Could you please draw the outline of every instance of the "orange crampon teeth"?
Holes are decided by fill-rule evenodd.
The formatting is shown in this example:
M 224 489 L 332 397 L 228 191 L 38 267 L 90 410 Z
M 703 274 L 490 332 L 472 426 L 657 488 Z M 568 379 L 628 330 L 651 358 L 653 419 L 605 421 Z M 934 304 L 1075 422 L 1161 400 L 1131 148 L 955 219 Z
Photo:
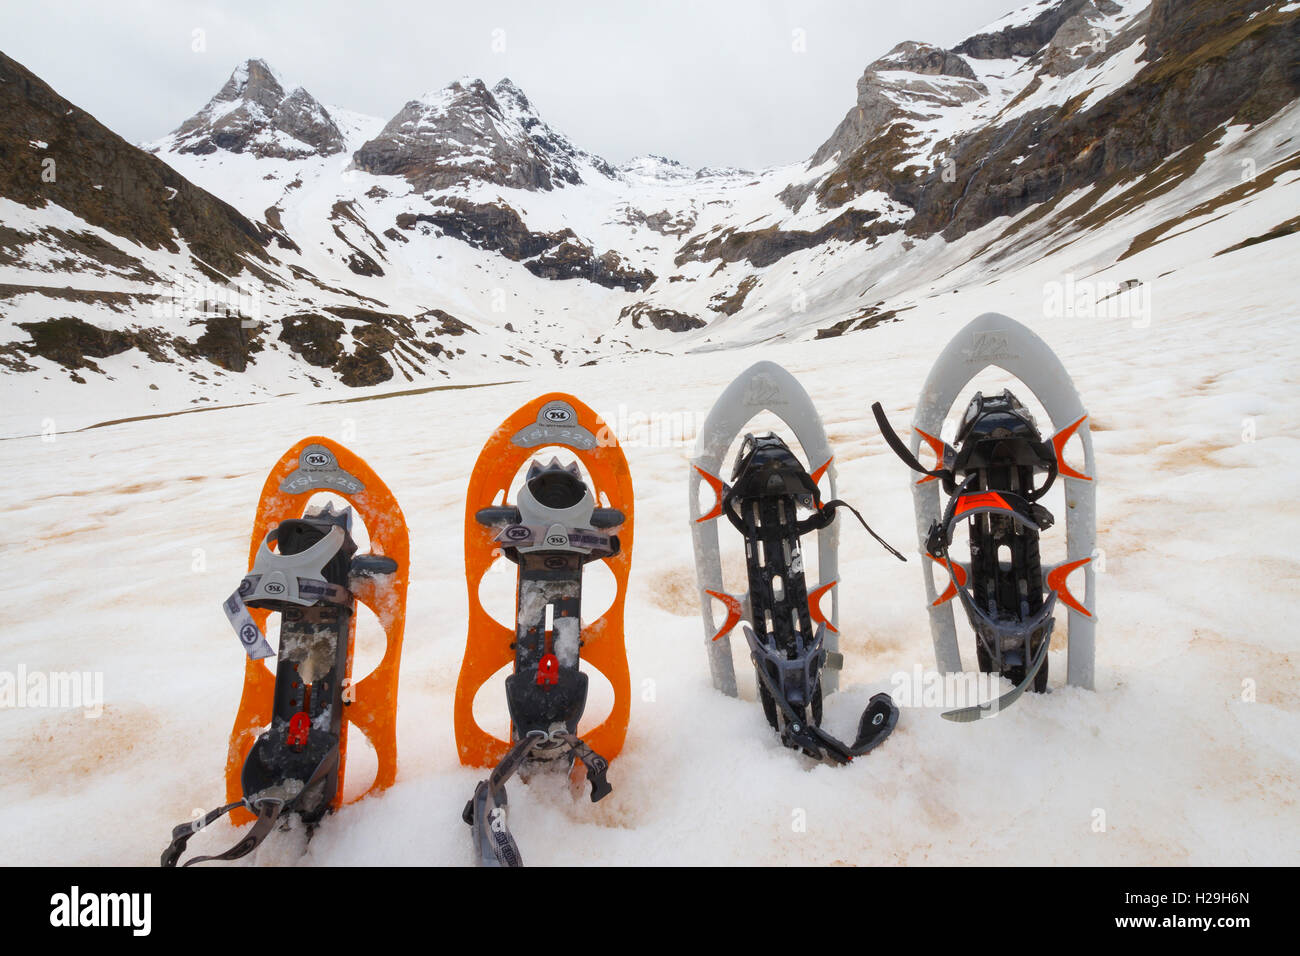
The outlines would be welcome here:
M 915 428 L 916 432 L 929 444 L 936 456 L 936 464 L 934 470 L 944 467 L 946 444 L 941 438 L 929 434 L 919 428 Z M 937 479 L 932 475 L 927 475 L 919 479 L 916 484 L 926 483 Z
M 740 601 L 733 596 L 724 592 L 715 591 L 706 589 L 705 593 L 722 602 L 727 607 L 728 615 L 723 625 L 711 640 L 716 641 L 729 633 L 742 619 L 743 613 Z
M 1061 565 L 1051 571 L 1047 576 L 1047 584 L 1050 589 L 1056 592 L 1061 601 L 1068 607 L 1088 617 L 1092 617 L 1091 613 L 1078 599 L 1073 596 L 1068 587 L 1067 580 L 1069 574 L 1078 568 L 1088 564 L 1093 558 L 1088 557 Z
M 1063 476 L 1091 482 L 1091 477 L 1073 468 L 1065 463 L 1063 456 L 1063 450 L 1065 445 L 1078 429 L 1089 418 L 1086 414 L 1053 436 L 1051 442 L 1056 456 L 1058 473 Z
M 722 505 L 724 494 L 724 486 L 722 480 L 706 471 L 698 466 L 693 466 L 714 491 L 716 495 L 716 503 L 710 511 L 696 519 L 697 524 L 714 519 L 720 516 L 722 512 Z

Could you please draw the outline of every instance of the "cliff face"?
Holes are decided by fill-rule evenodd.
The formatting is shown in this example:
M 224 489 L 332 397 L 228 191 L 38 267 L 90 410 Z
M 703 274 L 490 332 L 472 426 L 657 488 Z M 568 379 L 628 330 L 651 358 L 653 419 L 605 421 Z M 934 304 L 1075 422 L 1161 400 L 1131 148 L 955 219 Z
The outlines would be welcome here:
M 870 65 L 858 83 L 858 101 L 807 166 L 830 171 L 786 188 L 780 197 L 793 211 L 812 201 L 827 212 L 874 195 L 893 206 L 893 223 L 911 236 L 957 238 L 992 221 L 1059 198 L 1085 186 L 1111 184 L 1148 175 L 1175 152 L 1198 143 L 1205 147 L 1225 123 L 1258 123 L 1300 96 L 1300 12 L 1276 0 L 1157 0 L 1147 7 L 1104 0 L 1063 0 L 1027 8 L 949 50 L 906 42 Z M 774 246 L 799 247 L 800 235 L 736 229 L 701 253 L 765 261 Z M 855 237 L 870 240 L 889 227 L 884 218 Z M 692 236 L 686 248 L 699 251 L 702 237 Z
M 58 94 L 19 63 L 0 53 L 0 195 L 28 207 L 60 206 L 87 222 L 147 248 L 180 252 L 179 239 L 202 264 L 234 277 L 269 261 L 257 228 L 231 206 L 188 181 L 165 163 L 130 144 Z M 105 269 L 127 267 L 120 253 L 91 238 L 45 237 L 45 242 L 79 242 L 83 252 L 94 259 L 102 255 Z M 0 255 L 21 256 L 23 247 L 41 241 L 39 237 L 11 226 L 0 244 Z
M 955 145 L 952 155 L 960 174 L 950 183 L 940 175 L 929 175 L 920 193 L 909 232 L 918 235 L 938 233 L 953 239 L 998 217 L 1015 214 L 1036 203 L 1051 201 L 1081 187 L 1105 185 L 1149 173 L 1173 153 L 1213 138 L 1225 123 L 1259 123 L 1300 95 L 1300 18 L 1268 0 L 1155 0 L 1146 23 L 1135 23 L 1126 38 L 1145 48 L 1141 69 L 1121 88 L 1093 105 L 1082 92 L 1062 105 L 1035 109 L 987 127 Z M 1196 167 L 1189 157 L 1188 173 Z

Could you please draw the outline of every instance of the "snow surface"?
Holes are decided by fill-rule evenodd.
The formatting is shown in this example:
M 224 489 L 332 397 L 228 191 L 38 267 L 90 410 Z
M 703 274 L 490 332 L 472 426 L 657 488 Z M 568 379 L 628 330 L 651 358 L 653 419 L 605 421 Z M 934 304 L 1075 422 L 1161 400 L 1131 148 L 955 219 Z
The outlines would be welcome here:
M 1300 507 L 1289 493 L 1300 457 L 1298 317 L 1287 263 L 1300 254 L 1296 235 L 1213 257 L 1243 225 L 1217 218 L 1121 263 L 1116 273 L 1155 274 L 1150 321 L 1044 317 L 1044 288 L 1066 260 L 1030 262 L 918 301 L 904 321 L 834 340 L 671 357 L 643 355 L 549 373 L 519 370 L 517 384 L 383 397 L 384 390 L 304 394 L 75 432 L 40 434 L 44 410 L 59 429 L 66 419 L 23 394 L 24 379 L 3 379 L 5 405 L 19 409 L 29 436 L 0 441 L 7 508 L 0 557 L 6 608 L 4 669 L 102 672 L 104 711 L 93 720 L 74 710 L 3 709 L 0 839 L 6 863 L 155 864 L 172 826 L 222 799 L 226 735 L 238 701 L 244 658 L 218 607 L 245 570 L 248 524 L 267 469 L 292 442 L 315 432 L 342 440 L 382 474 L 405 510 L 412 541 L 412 584 L 400 692 L 398 783 L 386 793 L 343 808 L 306 843 L 302 832 L 276 832 L 246 864 L 471 864 L 474 855 L 459 811 L 485 771 L 458 765 L 450 715 L 466 620 L 460 510 L 467 477 L 484 440 L 511 410 L 547 389 L 570 390 L 616 424 L 639 413 L 698 423 L 730 378 L 761 356 L 786 364 L 813 394 L 836 450 L 840 490 L 890 542 L 913 549 L 908 474 L 886 447 L 865 410 L 877 398 L 904 425 L 931 361 L 956 329 L 985 310 L 1000 310 L 1033 326 L 1063 358 L 1092 416 L 1100 480 L 1097 691 L 1064 687 L 1065 649 L 1051 652 L 1052 694 L 1026 696 L 1001 717 L 969 726 L 942 721 L 936 708 L 906 708 L 890 741 L 846 768 L 824 767 L 782 748 L 762 717 L 748 664 L 736 654 L 743 699 L 726 699 L 711 688 L 696 600 L 685 500 L 689 447 L 623 431 L 636 492 L 636 529 L 627 634 L 633 693 L 628 743 L 609 771 L 614 793 L 596 806 L 554 779 L 510 784 L 511 825 L 529 864 L 1294 864 L 1300 857 L 1300 671 L 1290 619 L 1300 587 Z M 913 668 L 934 666 L 917 557 L 897 563 L 851 525 L 841 531 L 843 691 L 827 702 L 825 726 L 850 737 L 867 698 Z M 379 659 L 374 624 L 363 617 L 355 676 Z M 223 822 L 192 840 L 195 852 L 225 849 L 237 835 Z M 477 713 L 505 728 L 499 683 L 480 696 Z M 365 785 L 366 748 L 353 736 L 350 793 Z M 1237 212 L 1269 228 L 1288 215 L 1277 205 Z M 596 681 L 586 727 L 609 706 L 608 685 Z M 112 393 L 101 390 L 80 416 L 110 417 Z M 1047 534 L 1048 558 L 1064 536 Z M 488 576 L 508 595 L 511 578 Z
M 154 365 L 137 351 L 98 360 L 84 386 L 44 358 L 34 372 L 0 377 L 0 477 L 7 502 L 0 556 L 7 610 L 0 673 L 61 671 L 103 676 L 103 712 L 0 707 L 0 842 L 6 863 L 155 864 L 172 826 L 223 799 L 224 752 L 243 674 L 243 657 L 218 606 L 246 570 L 247 532 L 266 471 L 293 442 L 324 433 L 360 453 L 390 485 L 405 511 L 412 539 L 412 586 L 400 689 L 398 784 L 344 809 L 317 830 L 277 833 L 244 864 L 471 864 L 462 805 L 487 771 L 458 765 L 451 722 L 455 681 L 464 647 L 465 593 L 460 538 L 465 484 L 480 447 L 508 413 L 543 391 L 569 390 L 602 413 L 624 440 L 636 489 L 636 537 L 627 617 L 633 715 L 625 748 L 609 770 L 615 793 L 595 806 L 558 780 L 510 784 L 511 825 L 529 864 L 1293 864 L 1300 860 L 1300 671 L 1289 613 L 1300 593 L 1300 508 L 1289 494 L 1300 458 L 1300 318 L 1290 265 L 1300 255 L 1300 236 L 1223 251 L 1276 229 L 1300 207 L 1300 174 L 1283 172 L 1268 188 L 1225 201 L 1249 170 L 1262 179 L 1293 158 L 1300 105 L 1254 128 L 1228 127 L 1193 175 L 1102 222 L 1078 218 L 1145 185 L 1131 182 L 1061 197 L 1054 214 L 1000 219 L 952 243 L 897 234 L 866 244 L 825 243 L 760 268 L 673 260 L 681 241 L 626 222 L 629 209 L 695 219 L 689 235 L 716 236 L 727 228 L 815 229 L 844 208 L 789 210 L 775 196 L 831 170 L 802 165 L 695 180 L 659 157 L 547 194 L 475 184 L 455 193 L 480 202 L 506 201 L 535 229 L 571 228 L 598 249 L 616 248 L 634 265 L 684 280 L 655 289 L 654 303 L 712 318 L 707 328 L 680 335 L 629 330 L 612 322 L 632 296 L 584 282 L 539 280 L 519 265 L 445 237 L 414 231 L 384 259 L 384 280 L 363 280 L 345 271 L 335 224 L 359 247 L 376 251 L 361 229 L 328 216 L 350 199 L 372 228 L 426 202 L 398 178 L 349 170 L 351 152 L 384 121 L 328 107 L 349 144 L 341 155 L 276 161 L 222 153 L 164 158 L 184 174 L 259 220 L 273 204 L 303 251 L 300 261 L 328 283 L 382 292 L 394 311 L 441 307 L 473 324 L 457 342 L 471 351 L 427 377 L 369 388 L 319 387 L 302 363 L 268 346 L 246 373 L 227 374 L 205 362 Z M 742 699 L 719 696 L 709 684 L 687 527 L 686 470 L 695 428 L 726 384 L 759 357 L 782 362 L 800 378 L 820 409 L 835 450 L 840 491 L 877 531 L 913 552 L 909 474 L 884 445 L 866 409 L 874 399 L 900 427 L 908 421 L 923 378 L 948 337 L 985 311 L 1004 312 L 1036 329 L 1061 356 L 1091 413 L 1099 473 L 1097 686 L 1095 693 L 1063 686 L 1066 646 L 1059 637 L 1049 658 L 1053 691 L 973 726 L 906 706 L 895 733 L 878 751 L 850 766 L 825 768 L 781 747 L 756 701 L 751 667 L 735 650 Z M 850 738 L 865 702 L 896 677 L 934 666 L 917 556 L 898 564 L 851 524 L 841 531 L 843 691 L 827 701 L 825 727 Z M 990 95 L 963 107 L 927 109 L 913 155 L 939 160 L 943 143 L 1002 111 L 1034 76 L 1023 60 L 969 61 Z M 154 288 L 129 270 L 59 262 L 68 255 L 51 240 L 25 246 L 23 263 L 0 268 L 0 281 L 146 294 Z M 1016 104 L 1054 105 L 1086 92 L 1091 106 L 1135 69 L 1140 41 Z M 1135 282 L 1141 313 L 1097 317 L 1051 313 L 1048 298 L 1067 281 L 1073 289 Z M 577 352 L 603 337 L 600 365 L 526 369 L 498 358 L 521 351 L 521 334 Z M 63 228 L 123 242 L 54 206 L 33 210 L 0 200 L 0 222 L 32 233 Z M 24 292 L 6 300 L 0 334 L 19 340 L 14 323 L 50 317 L 50 299 Z M 109 328 L 153 323 L 90 302 L 58 301 L 59 313 Z M 873 306 L 899 321 L 816 343 L 814 330 Z M 711 298 L 750 274 L 761 276 L 742 312 L 713 318 Z M 184 275 L 189 254 L 129 248 L 164 281 Z M 363 612 L 354 669 L 358 679 L 380 659 L 377 625 Z M 476 700 L 476 716 L 504 732 L 505 708 L 499 679 Z M 348 753 L 349 793 L 360 792 L 374 764 L 358 735 Z M 482 592 L 490 607 L 509 607 L 514 577 L 489 573 Z M 233 844 L 236 833 L 223 821 L 192 841 L 197 853 Z M 609 683 L 594 675 L 586 728 L 609 710 Z M 588 619 L 609 589 L 598 563 L 585 581 Z M 625 424 L 648 418 L 684 426 L 680 442 Z M 1044 537 L 1045 560 L 1063 556 L 1063 530 Z M 898 216 L 876 193 L 852 203 Z M 1028 21 L 1041 3 L 1001 20 Z

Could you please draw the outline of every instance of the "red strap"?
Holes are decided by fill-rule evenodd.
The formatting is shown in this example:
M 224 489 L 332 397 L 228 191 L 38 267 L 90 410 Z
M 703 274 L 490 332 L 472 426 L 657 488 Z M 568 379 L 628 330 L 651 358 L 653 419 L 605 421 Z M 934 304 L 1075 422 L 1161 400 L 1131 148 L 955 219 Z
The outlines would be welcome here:
M 977 508 L 994 508 L 1007 511 L 1014 511 L 1010 504 L 998 493 L 990 491 L 974 494 L 964 495 L 959 499 L 955 514 L 959 516 Z

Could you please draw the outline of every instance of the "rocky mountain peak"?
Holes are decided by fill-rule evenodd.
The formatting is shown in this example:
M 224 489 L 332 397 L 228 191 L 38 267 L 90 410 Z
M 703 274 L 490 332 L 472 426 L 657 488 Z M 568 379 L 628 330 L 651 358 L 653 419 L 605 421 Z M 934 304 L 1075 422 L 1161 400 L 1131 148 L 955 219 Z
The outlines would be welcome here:
M 519 114 L 526 114 L 541 122 L 527 97 L 522 90 L 508 78 L 503 78 L 492 87 L 492 94 L 503 107 Z
M 1015 11 L 989 25 L 985 30 L 966 39 L 954 48 L 954 52 L 977 59 L 1004 59 L 1033 56 L 1048 43 L 1066 21 L 1094 6 L 1094 0 L 1039 0 Z M 1099 4 L 1108 8 L 1107 12 L 1114 12 L 1120 8 L 1110 0 L 1098 0 Z
M 977 78 L 969 63 L 960 54 L 929 44 L 906 40 L 869 65 L 857 82 L 857 101 L 830 137 L 814 154 L 810 165 L 817 166 L 839 155 L 843 157 L 879 136 L 900 120 L 922 119 L 937 110 L 972 102 L 988 95 L 988 90 Z
M 298 159 L 313 155 L 328 156 L 344 149 L 344 137 L 327 110 L 301 86 L 292 87 L 263 59 L 249 59 L 236 68 L 220 91 L 196 114 L 170 134 L 163 147 L 177 152 L 202 155 L 222 150 L 237 153 L 250 153 L 260 158 Z
M 281 75 L 262 58 L 253 58 L 247 60 L 234 70 L 227 82 L 214 98 L 212 102 L 234 102 L 244 99 L 255 102 L 269 110 L 274 110 L 285 97 L 285 83 Z
M 439 190 L 477 180 L 514 188 L 546 191 L 565 184 L 581 185 L 583 169 L 613 177 L 613 171 L 606 162 L 577 148 L 569 139 L 545 123 L 522 90 L 506 78 L 490 90 L 480 78 L 464 77 L 406 104 L 377 135 L 354 153 L 354 166 L 373 174 L 405 176 L 418 191 Z

